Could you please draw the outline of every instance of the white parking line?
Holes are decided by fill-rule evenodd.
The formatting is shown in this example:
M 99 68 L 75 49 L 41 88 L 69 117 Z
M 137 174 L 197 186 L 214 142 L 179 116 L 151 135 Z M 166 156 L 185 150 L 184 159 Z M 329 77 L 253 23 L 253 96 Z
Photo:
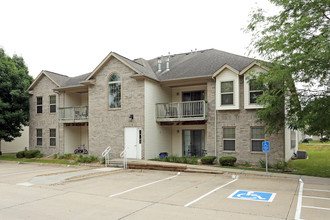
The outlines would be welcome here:
M 314 189 L 306 188 L 303 190 L 308 191 L 313 191 L 326 192 L 330 192 L 330 190 L 326 190 Z
M 308 198 L 319 199 L 330 200 L 330 198 L 322 197 L 306 196 L 302 196 L 305 198 L 305 197 Z
M 198 198 L 190 202 L 183 206 L 186 207 L 187 207 L 196 202 L 211 194 L 216 191 L 234 182 L 238 180 L 238 178 L 236 175 L 235 179 L 225 184 L 214 189 Z
M 295 215 L 295 219 L 298 220 L 300 219 L 301 212 L 302 202 L 303 186 L 304 184 L 301 178 L 300 180 L 299 178 L 300 186 L 298 197 L 297 206 Z
M 316 209 L 325 210 L 330 210 L 330 208 L 319 207 L 311 206 L 303 206 L 301 207 L 308 208 Z
M 174 178 L 180 175 L 180 172 L 178 172 L 177 175 L 169 177 L 156 181 L 146 184 L 136 187 L 133 188 L 122 192 L 111 195 L 108 197 L 114 197 L 128 192 L 141 188 L 154 184 L 160 182 L 170 179 Z
M 0 175 L 0 177 L 4 177 L 9 176 L 23 174 L 37 172 L 50 171 L 54 170 L 58 170 L 58 168 L 53 168 L 55 169 L 49 169 L 37 170 L 22 172 L 15 173 L 5 174 Z

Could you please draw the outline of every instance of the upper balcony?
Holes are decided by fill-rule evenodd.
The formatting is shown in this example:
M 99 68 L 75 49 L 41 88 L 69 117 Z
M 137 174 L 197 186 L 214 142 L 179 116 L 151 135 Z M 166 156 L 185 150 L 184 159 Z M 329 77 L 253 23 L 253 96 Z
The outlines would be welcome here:
M 84 122 L 88 122 L 88 106 L 77 106 L 75 107 L 69 107 L 59 108 L 59 119 L 60 123 L 75 123 Z
M 207 120 L 207 103 L 204 99 L 199 101 L 190 101 L 180 102 L 164 103 L 160 103 L 156 104 L 156 118 L 157 122 L 189 122 L 197 121 L 202 122 Z

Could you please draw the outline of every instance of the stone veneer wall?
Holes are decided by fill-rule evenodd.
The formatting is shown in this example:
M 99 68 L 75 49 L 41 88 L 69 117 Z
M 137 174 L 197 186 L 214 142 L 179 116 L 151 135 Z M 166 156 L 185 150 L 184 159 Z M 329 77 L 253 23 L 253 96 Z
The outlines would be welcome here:
M 125 127 L 138 127 L 142 129 L 142 157 L 143 159 L 145 154 L 144 135 L 144 81 L 138 81 L 131 78 L 134 73 L 131 69 L 115 58 L 111 58 L 98 72 L 94 77 L 96 81 L 94 85 L 89 87 L 88 97 L 89 105 L 89 153 L 93 155 L 100 156 L 106 147 L 110 145 L 112 148 L 110 156 L 117 159 L 124 148 L 124 133 Z M 121 108 L 117 109 L 109 109 L 109 92 L 108 85 L 109 77 L 115 73 L 121 77 L 122 93 Z M 129 123 L 129 115 L 131 114 L 135 115 L 133 121 Z
M 50 79 L 45 76 L 43 76 L 34 88 L 33 93 L 30 97 L 29 104 L 30 102 L 30 110 L 29 133 L 29 145 L 30 149 L 38 149 L 44 154 L 48 155 L 60 152 L 59 151 L 59 134 L 57 113 L 50 113 L 49 106 L 49 95 L 56 95 L 57 109 L 58 107 L 58 95 L 52 90 L 57 87 Z M 56 129 L 56 146 L 50 146 L 50 142 L 49 129 Z M 37 113 L 37 109 L 36 103 L 39 96 L 43 96 L 43 106 L 42 113 Z M 42 146 L 37 146 L 36 135 L 36 129 L 42 129 Z

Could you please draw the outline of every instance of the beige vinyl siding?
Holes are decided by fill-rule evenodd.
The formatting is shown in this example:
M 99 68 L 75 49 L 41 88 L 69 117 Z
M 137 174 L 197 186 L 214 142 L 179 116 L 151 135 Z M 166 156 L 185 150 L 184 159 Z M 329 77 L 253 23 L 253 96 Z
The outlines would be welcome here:
M 9 142 L 1 141 L 1 149 L 2 153 L 6 154 L 13 153 L 18 153 L 16 152 L 25 150 L 25 147 L 29 148 L 29 127 L 27 126 L 23 128 L 22 134 L 21 136 L 14 139 L 13 141 Z
M 157 83 L 149 81 L 150 80 L 145 80 L 145 141 L 145 158 L 148 159 L 158 157 L 160 152 L 166 152 L 170 154 L 172 153 L 172 144 L 171 146 L 172 133 L 171 135 L 172 130 L 170 126 L 163 126 L 159 125 L 156 121 L 156 103 L 167 103 L 171 101 L 171 93 L 170 89 L 162 87 Z
M 216 109 L 219 110 L 238 110 L 239 108 L 239 76 L 235 73 L 232 71 L 228 69 L 224 69 L 216 78 Z M 233 104 L 223 105 L 221 103 L 221 82 L 231 82 L 229 81 L 233 81 Z

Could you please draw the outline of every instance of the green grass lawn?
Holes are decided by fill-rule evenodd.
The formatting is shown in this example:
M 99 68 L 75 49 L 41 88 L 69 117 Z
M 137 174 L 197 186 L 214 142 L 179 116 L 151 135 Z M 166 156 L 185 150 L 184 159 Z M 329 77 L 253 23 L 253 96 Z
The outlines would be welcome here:
M 22 158 L 16 158 L 16 155 L 14 154 L 9 154 L 7 155 L 2 155 L 0 156 L 0 160 L 10 161 L 25 162 L 29 162 L 46 163 L 52 163 L 61 164 L 72 165 L 76 165 L 79 163 L 75 162 L 70 162 L 66 160 L 47 159 L 31 158 L 32 159 Z
M 313 141 L 312 143 L 306 144 L 300 144 L 299 146 L 299 150 L 304 150 L 306 151 L 308 155 L 308 159 L 306 159 L 292 160 L 289 165 L 293 170 L 294 168 L 293 174 L 306 175 L 313 176 L 326 177 L 330 177 L 330 146 L 329 142 L 324 144 L 323 144 L 318 141 Z

